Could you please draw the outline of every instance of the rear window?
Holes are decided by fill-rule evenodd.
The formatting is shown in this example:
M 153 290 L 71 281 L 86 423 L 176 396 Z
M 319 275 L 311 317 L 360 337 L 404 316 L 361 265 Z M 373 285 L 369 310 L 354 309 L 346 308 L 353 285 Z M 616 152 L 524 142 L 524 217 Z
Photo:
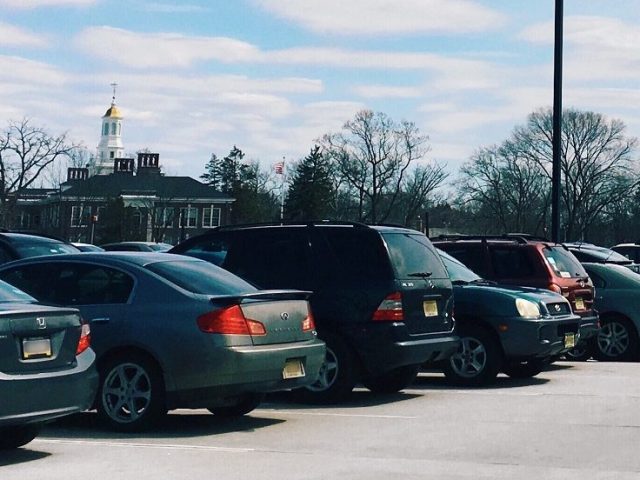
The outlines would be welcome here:
M 170 262 L 159 262 L 146 265 L 146 268 L 178 286 L 193 293 L 215 295 L 229 295 L 256 291 L 255 287 L 233 274 L 221 268 L 204 261 L 172 261 Z
M 0 303 L 14 302 L 27 303 L 35 302 L 36 301 L 33 297 L 13 286 L 1 280 L 0 281 Z
M 13 244 L 19 254 L 20 258 L 25 258 L 39 256 L 72 253 L 77 253 L 80 251 L 76 247 L 64 243 L 54 242 L 22 242 Z
M 395 233 L 384 233 L 382 235 L 388 247 L 391 261 L 398 278 L 407 278 L 421 274 L 426 274 L 431 277 L 436 278 L 448 278 L 449 276 L 439 256 L 426 236 L 417 234 Z
M 558 277 L 567 278 L 586 277 L 587 273 L 574 255 L 563 247 L 557 247 L 545 247 L 543 253 L 547 262 Z

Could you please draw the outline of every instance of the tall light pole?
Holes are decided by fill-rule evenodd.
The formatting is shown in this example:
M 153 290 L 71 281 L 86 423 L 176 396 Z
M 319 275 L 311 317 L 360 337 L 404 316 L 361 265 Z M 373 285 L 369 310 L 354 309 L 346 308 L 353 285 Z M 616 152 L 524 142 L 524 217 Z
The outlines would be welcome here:
M 553 114 L 553 127 L 552 148 L 553 152 L 552 169 L 552 239 L 555 243 L 560 241 L 560 203 L 561 181 L 561 150 L 562 128 L 562 66 L 563 44 L 563 0 L 555 0 L 555 31 L 554 54 L 554 91 Z

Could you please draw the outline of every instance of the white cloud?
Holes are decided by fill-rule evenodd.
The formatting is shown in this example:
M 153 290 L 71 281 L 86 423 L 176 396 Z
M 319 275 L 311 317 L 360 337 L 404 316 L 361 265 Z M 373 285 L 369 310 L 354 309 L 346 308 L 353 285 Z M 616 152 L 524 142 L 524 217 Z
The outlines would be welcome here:
M 95 4 L 99 0 L 0 0 L 0 7 L 5 7 L 19 9 L 32 9 L 40 7 L 78 6 L 77 7 L 87 6 Z
M 365 98 L 413 98 L 421 96 L 423 93 L 423 88 L 418 87 L 379 85 L 360 85 L 353 88 L 354 93 Z
M 44 37 L 19 27 L 0 21 L 0 45 L 12 47 L 33 47 L 38 48 L 46 46 L 46 41 Z
M 505 23 L 505 16 L 497 11 L 483 6 L 477 2 L 469 0 L 291 0 L 254 0 L 254 3 L 282 18 L 296 23 L 316 32 L 344 35 L 359 35 L 480 32 L 494 29 Z
M 200 13 L 209 11 L 210 9 L 197 5 L 187 4 L 172 4 L 164 3 L 150 2 L 144 4 L 142 8 L 146 11 L 154 13 Z
M 0 83 L 14 83 L 23 85 L 27 89 L 33 89 L 43 85 L 47 85 L 60 86 L 68 80 L 68 76 L 57 68 L 47 64 L 14 56 L 4 56 L 0 55 Z

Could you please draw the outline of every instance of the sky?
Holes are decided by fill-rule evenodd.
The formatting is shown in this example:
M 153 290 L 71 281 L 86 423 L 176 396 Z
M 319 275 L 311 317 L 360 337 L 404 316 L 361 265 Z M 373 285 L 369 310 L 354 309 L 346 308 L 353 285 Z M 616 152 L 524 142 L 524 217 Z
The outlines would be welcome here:
M 0 132 L 11 122 L 26 118 L 55 136 L 62 133 L 94 152 L 100 137 L 101 118 L 112 101 L 112 82 L 117 83 L 116 103 L 124 115 L 122 137 L 126 153 L 146 149 L 160 154 L 160 162 L 166 174 L 199 177 L 212 153 L 224 157 L 235 145 L 268 169 L 284 158 L 287 166 L 305 156 L 324 133 L 336 132 L 362 108 L 385 113 L 395 120 L 411 120 L 429 139 L 430 150 L 421 163 L 436 161 L 445 164 L 453 176 L 477 149 L 500 143 L 535 110 L 553 105 L 554 0 L 211 0 L 0 0 Z M 598 112 L 626 123 L 628 136 L 640 137 L 640 0 L 564 0 L 563 107 Z

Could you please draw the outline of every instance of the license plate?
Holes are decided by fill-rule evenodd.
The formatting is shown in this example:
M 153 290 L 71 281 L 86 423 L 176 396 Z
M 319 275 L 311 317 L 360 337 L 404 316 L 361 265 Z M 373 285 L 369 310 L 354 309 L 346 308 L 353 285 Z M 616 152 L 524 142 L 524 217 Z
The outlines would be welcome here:
M 291 359 L 286 361 L 283 370 L 283 378 L 286 379 L 304 377 L 305 373 L 304 368 L 302 362 L 298 359 Z
M 564 347 L 567 348 L 574 348 L 576 344 L 576 335 L 572 333 L 566 333 L 564 337 Z
M 575 306 L 576 310 L 584 310 L 585 308 L 583 299 L 579 297 L 578 296 L 575 300 Z
M 52 353 L 51 348 L 51 343 L 49 338 L 26 338 L 22 340 L 22 347 L 23 359 L 46 358 L 51 357 Z
M 427 300 L 423 301 L 423 309 L 425 317 L 430 317 L 437 316 L 438 314 L 438 309 L 437 302 L 434 300 Z

